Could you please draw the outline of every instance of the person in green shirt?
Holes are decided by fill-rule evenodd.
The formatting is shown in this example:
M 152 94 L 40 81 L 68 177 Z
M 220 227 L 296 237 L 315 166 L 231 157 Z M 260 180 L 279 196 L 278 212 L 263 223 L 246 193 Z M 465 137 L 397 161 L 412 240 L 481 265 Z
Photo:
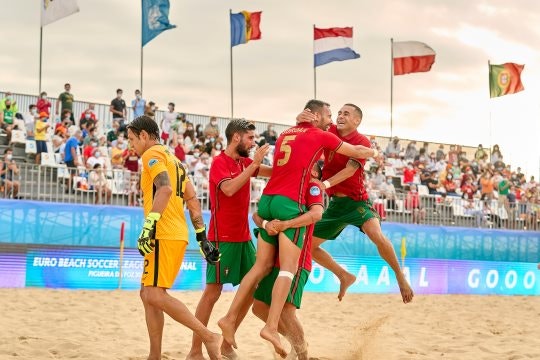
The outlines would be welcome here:
M 507 175 L 503 174 L 503 179 L 499 182 L 497 186 L 498 194 L 498 203 L 499 207 L 503 206 L 507 213 L 509 222 L 512 222 L 514 218 L 513 213 L 510 208 L 508 199 L 508 195 L 511 185 Z
M 0 101 L 0 111 L 4 111 L 4 110 L 6 107 L 6 102 L 8 102 L 8 100 L 11 104 L 11 109 L 13 112 L 13 114 L 16 114 L 18 111 L 18 106 L 16 100 L 13 99 L 12 93 L 8 91 L 8 92 L 5 93 L 5 98 L 1 100 Z
M 14 127 L 15 114 L 14 107 L 11 103 L 11 98 L 6 98 L 3 106 L 0 110 L 0 128 L 6 132 L 8 143 L 11 141 L 11 137 L 12 131 Z
M 69 110 L 70 112 L 70 119 L 74 124 L 73 106 L 74 98 L 73 94 L 70 93 L 71 87 L 72 86 L 68 83 L 67 82 L 64 86 L 65 91 L 59 95 L 59 96 L 56 103 L 56 113 L 57 117 L 60 113 L 64 113 L 64 110 Z

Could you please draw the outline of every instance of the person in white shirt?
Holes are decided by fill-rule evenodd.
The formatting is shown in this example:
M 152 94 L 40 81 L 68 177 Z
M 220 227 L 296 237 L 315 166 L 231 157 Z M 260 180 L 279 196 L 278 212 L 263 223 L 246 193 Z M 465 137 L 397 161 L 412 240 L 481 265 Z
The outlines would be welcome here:
M 161 135 L 161 139 L 163 139 L 164 146 L 165 145 L 167 145 L 171 128 L 171 125 L 174 124 L 178 115 L 174 110 L 175 108 L 175 104 L 171 102 L 168 105 L 168 112 L 164 112 L 162 120 L 160 126 L 162 132 Z
M 37 111 L 37 106 L 33 104 L 32 103 L 29 107 L 29 111 L 23 114 L 24 124 L 25 122 L 26 134 L 26 138 L 29 139 L 33 139 L 34 137 L 34 133 L 35 121 L 39 119 L 39 115 Z
M 91 169 L 95 168 L 95 165 L 99 164 L 104 170 L 105 168 L 105 159 L 104 155 L 103 157 L 99 148 L 95 148 L 92 152 L 92 156 L 89 157 L 86 164 L 87 169 L 91 170 Z
M 98 204 L 100 201 L 103 202 L 103 198 L 105 198 L 105 204 L 110 204 L 111 201 L 112 191 L 109 186 L 107 179 L 102 168 L 101 164 L 97 163 L 93 167 L 93 171 L 91 171 L 89 175 L 88 182 L 90 188 L 96 191 L 95 204 Z
M 396 191 L 391 176 L 387 176 L 385 182 L 381 184 L 380 188 L 380 192 L 381 198 L 386 200 L 386 208 L 389 209 L 395 210 L 397 209 L 396 202 Z

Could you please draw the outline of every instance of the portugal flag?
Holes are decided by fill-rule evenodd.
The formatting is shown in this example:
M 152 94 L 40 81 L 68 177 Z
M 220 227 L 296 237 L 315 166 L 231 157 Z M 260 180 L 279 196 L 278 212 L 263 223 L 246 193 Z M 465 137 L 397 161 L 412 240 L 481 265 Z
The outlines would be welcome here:
M 506 63 L 501 65 L 489 65 L 489 75 L 490 97 L 497 97 L 509 94 L 513 94 L 524 90 L 521 80 L 520 75 L 525 65 L 520 65 L 513 63 Z

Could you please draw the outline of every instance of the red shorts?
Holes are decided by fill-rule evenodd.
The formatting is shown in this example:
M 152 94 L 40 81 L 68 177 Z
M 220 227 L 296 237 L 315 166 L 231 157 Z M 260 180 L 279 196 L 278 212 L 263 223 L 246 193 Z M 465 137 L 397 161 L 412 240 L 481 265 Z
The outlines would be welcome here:
M 161 139 L 162 139 L 166 142 L 168 140 L 169 136 L 169 134 L 164 132 L 163 131 L 161 135 Z

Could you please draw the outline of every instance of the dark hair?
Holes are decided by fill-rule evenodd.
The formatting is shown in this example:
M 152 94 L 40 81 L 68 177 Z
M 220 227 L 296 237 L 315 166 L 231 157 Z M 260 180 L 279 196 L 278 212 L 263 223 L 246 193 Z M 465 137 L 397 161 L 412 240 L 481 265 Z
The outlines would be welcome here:
M 8 151 L 12 151 L 11 152 L 14 150 L 10 147 L 9 147 L 4 150 L 4 154 L 7 154 Z
M 139 138 L 141 131 L 145 130 L 148 134 L 150 139 L 159 140 L 159 128 L 156 122 L 151 118 L 145 115 L 143 115 L 134 119 L 126 128 L 130 130 Z
M 255 130 L 256 128 L 254 124 L 244 119 L 234 119 L 229 122 L 229 123 L 226 128 L 225 133 L 227 141 L 227 143 L 230 143 L 235 133 L 244 134 L 251 130 Z
M 117 95 L 120 91 L 121 92 L 123 93 L 123 90 L 119 88 L 116 90 Z
M 171 101 L 168 105 L 172 106 L 174 109 L 175 105 L 173 102 L 172 102 Z
M 136 88 L 135 93 L 141 93 L 139 89 L 137 89 Z
M 325 106 L 329 106 L 329 104 L 320 100 L 313 99 L 308 101 L 304 107 L 304 109 L 308 109 L 312 112 L 315 113 L 319 113 L 322 117 L 322 110 Z
M 30 104 L 29 106 L 29 110 L 33 110 L 31 109 L 36 107 L 36 105 L 34 104 Z
M 93 167 L 93 169 L 96 169 L 102 166 L 101 165 L 100 163 L 96 163 Z
M 363 116 L 362 110 L 357 105 L 350 103 L 346 103 L 345 106 L 349 106 L 353 107 L 356 111 L 360 118 L 361 120 Z
M 70 83 L 65 83 L 64 87 L 67 86 L 71 86 Z

